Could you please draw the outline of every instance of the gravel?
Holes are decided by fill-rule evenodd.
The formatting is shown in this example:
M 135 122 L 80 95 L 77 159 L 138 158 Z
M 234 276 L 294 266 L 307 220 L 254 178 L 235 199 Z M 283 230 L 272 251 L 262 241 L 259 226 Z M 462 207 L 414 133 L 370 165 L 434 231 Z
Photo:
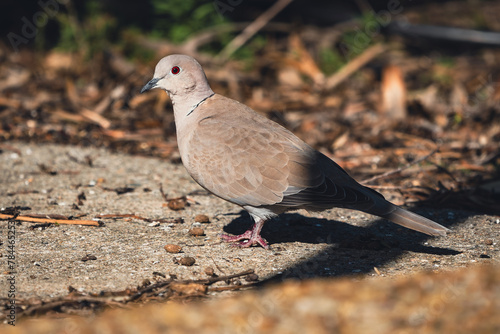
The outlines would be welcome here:
M 67 295 L 69 286 L 81 291 L 98 293 L 104 290 L 120 290 L 137 285 L 157 272 L 182 279 L 207 278 L 206 267 L 214 274 L 227 275 L 253 268 L 259 280 L 278 281 L 291 278 L 302 279 L 316 277 L 350 276 L 371 278 L 408 275 L 422 269 L 438 271 L 467 266 L 473 263 L 499 263 L 500 217 L 473 212 L 419 208 L 415 211 L 451 228 L 454 232 L 445 237 L 433 238 L 395 225 L 364 213 L 339 209 L 316 213 L 301 211 L 284 214 L 264 227 L 263 235 L 271 245 L 270 251 L 257 247 L 240 249 L 220 241 L 219 233 L 241 233 L 251 226 L 250 217 L 238 207 L 212 196 L 198 186 L 185 171 L 182 165 L 159 159 L 113 153 L 104 149 L 69 146 L 27 144 L 14 142 L 0 153 L 0 208 L 16 206 L 30 207 L 21 214 L 58 214 L 90 220 L 104 214 L 136 215 L 117 219 L 99 219 L 105 224 L 100 227 L 73 225 L 49 225 L 21 222 L 15 223 L 15 271 L 7 266 L 8 221 L 0 221 L 0 239 L 3 258 L 0 269 L 0 296 L 6 296 L 8 289 L 7 277 L 15 274 L 16 298 L 40 297 L 45 298 Z M 170 210 L 160 190 L 160 184 L 168 198 L 187 196 L 187 204 L 183 210 Z M 183 249 L 179 254 L 169 253 L 163 248 L 168 244 L 177 245 Z M 191 266 L 181 265 L 177 259 L 187 257 L 196 261 Z M 188 233 L 195 228 L 203 230 L 203 235 Z

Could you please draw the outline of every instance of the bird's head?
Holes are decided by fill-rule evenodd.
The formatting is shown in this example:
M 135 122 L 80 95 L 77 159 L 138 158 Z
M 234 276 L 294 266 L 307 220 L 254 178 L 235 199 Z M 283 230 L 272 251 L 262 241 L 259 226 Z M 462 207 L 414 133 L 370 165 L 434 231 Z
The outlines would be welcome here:
M 209 95 L 213 94 L 201 65 L 193 58 L 185 55 L 179 55 L 175 54 L 162 58 L 156 66 L 153 78 L 141 89 L 141 93 L 145 92 L 151 89 L 160 88 L 166 91 L 172 99 L 176 96 L 187 98 L 194 95 L 198 96 Z

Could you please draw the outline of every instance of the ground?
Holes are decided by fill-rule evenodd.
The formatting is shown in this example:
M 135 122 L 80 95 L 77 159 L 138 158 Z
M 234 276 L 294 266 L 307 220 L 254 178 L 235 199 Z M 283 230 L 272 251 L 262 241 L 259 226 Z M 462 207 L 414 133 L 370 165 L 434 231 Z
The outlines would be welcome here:
M 240 249 L 220 241 L 218 234 L 223 233 L 238 234 L 250 227 L 250 217 L 239 208 L 205 192 L 189 177 L 182 164 L 160 159 L 113 153 L 104 149 L 48 144 L 41 145 L 13 142 L 0 155 L 0 206 L 4 208 L 16 206 L 27 207 L 20 214 L 58 214 L 90 220 L 104 214 L 113 215 L 135 214 L 136 218 L 100 219 L 104 224 L 99 227 L 90 226 L 17 222 L 15 226 L 16 298 L 23 299 L 37 297 L 45 300 L 67 295 L 69 286 L 83 292 L 115 291 L 137 286 L 146 279 L 154 279 L 158 273 L 178 279 L 198 279 L 207 277 L 206 271 L 209 267 L 218 275 L 229 275 L 253 268 L 260 282 L 279 281 L 292 278 L 337 277 L 347 276 L 357 280 L 376 280 L 384 277 L 409 276 L 422 270 L 441 272 L 480 263 L 498 263 L 500 252 L 500 220 L 498 216 L 480 214 L 475 212 L 420 207 L 413 210 L 450 228 L 453 232 L 445 237 L 431 237 L 405 229 L 364 213 L 338 209 L 318 213 L 296 212 L 285 214 L 264 226 L 263 235 L 271 245 L 270 251 L 257 247 Z M 160 184 L 168 198 L 187 196 L 187 204 L 183 210 L 170 210 L 160 190 Z M 7 268 L 7 261 L 2 261 L 0 288 L 3 295 L 8 289 L 7 277 L 14 273 Z M 6 260 L 8 222 L 0 221 L 0 234 L 3 256 Z M 168 243 L 182 246 L 182 252 L 177 254 L 167 253 L 164 248 Z M 185 256 L 193 257 L 196 262 L 191 266 L 184 266 L 175 261 Z M 192 236 L 187 232 L 194 227 L 202 227 L 205 236 Z M 211 218 L 209 223 L 195 223 L 195 215 L 203 214 Z M 119 195 L 115 190 L 124 186 L 134 190 Z

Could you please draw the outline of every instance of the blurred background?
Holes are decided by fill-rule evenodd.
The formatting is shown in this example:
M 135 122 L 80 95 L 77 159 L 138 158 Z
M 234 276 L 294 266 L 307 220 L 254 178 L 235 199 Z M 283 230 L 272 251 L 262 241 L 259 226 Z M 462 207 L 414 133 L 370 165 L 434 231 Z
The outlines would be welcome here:
M 381 191 L 397 204 L 417 202 L 432 206 L 467 209 L 483 213 L 499 213 L 500 169 L 500 1 L 436 1 L 360 0 L 354 1 L 300 0 L 256 1 L 240 0 L 100 1 L 62 0 L 3 0 L 0 5 L 0 150 L 11 151 L 10 141 L 44 142 L 107 147 L 115 151 L 161 157 L 179 163 L 175 139 L 175 127 L 169 99 L 164 92 L 156 90 L 140 95 L 140 88 L 151 78 L 158 59 L 173 53 L 184 53 L 195 57 L 203 65 L 214 91 L 238 100 L 282 124 L 317 149 L 333 158 L 359 180 Z

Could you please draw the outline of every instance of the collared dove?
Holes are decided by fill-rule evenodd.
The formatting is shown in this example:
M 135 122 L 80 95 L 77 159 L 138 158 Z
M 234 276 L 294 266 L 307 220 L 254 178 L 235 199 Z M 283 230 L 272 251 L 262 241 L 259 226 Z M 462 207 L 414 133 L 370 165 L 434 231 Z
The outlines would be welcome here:
M 199 185 L 220 198 L 243 207 L 255 221 L 253 228 L 238 236 L 221 235 L 227 242 L 236 242 L 239 247 L 258 245 L 268 249 L 268 244 L 259 234 L 266 221 L 288 210 L 304 209 L 312 211 L 321 211 L 335 207 L 355 209 L 387 219 L 402 226 L 431 235 L 445 235 L 448 229 L 428 219 L 394 205 L 373 189 L 360 185 L 332 160 L 312 148 L 285 128 L 261 115 L 245 105 L 213 92 L 199 63 L 191 57 L 184 55 L 170 55 L 160 60 L 155 69 L 153 78 L 142 88 L 141 93 L 154 88 L 160 88 L 166 91 L 172 100 L 177 134 L 178 145 L 182 161 L 188 172 Z

